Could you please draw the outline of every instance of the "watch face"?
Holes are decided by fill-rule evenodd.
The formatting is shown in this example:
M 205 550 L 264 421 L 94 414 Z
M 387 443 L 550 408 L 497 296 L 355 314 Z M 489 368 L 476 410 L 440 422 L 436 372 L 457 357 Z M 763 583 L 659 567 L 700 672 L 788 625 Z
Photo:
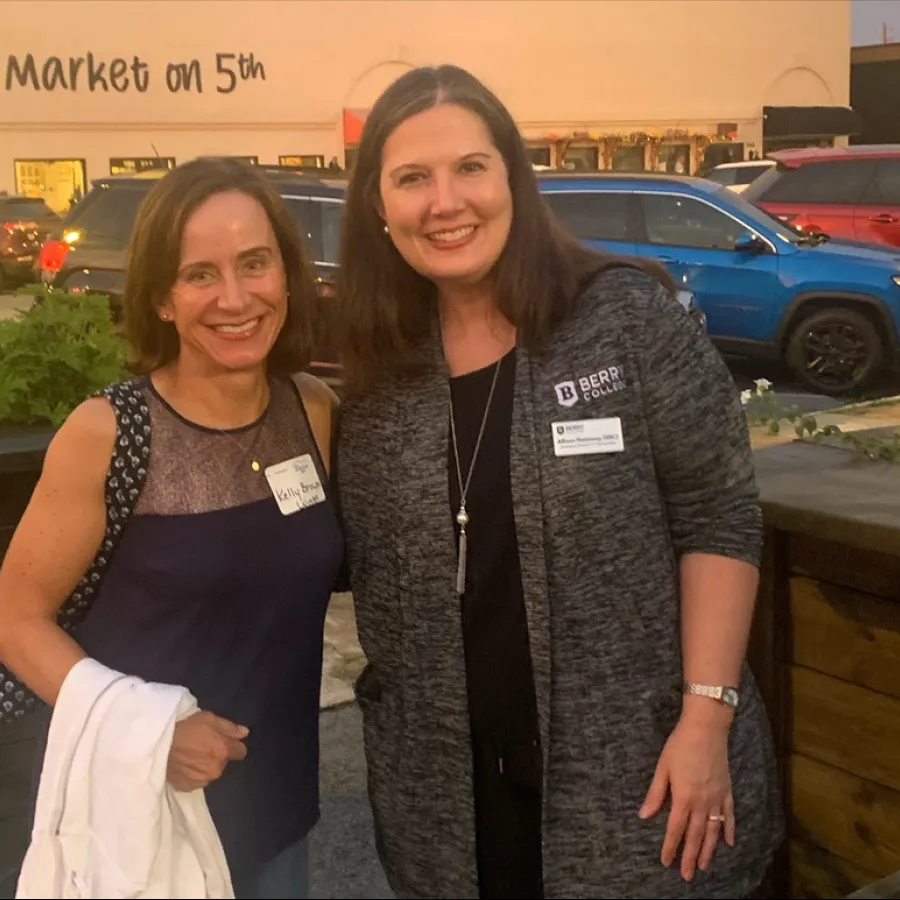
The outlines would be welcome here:
M 737 691 L 731 688 L 725 688 L 723 691 L 722 698 L 725 703 L 731 706 L 736 707 L 738 703 L 738 696 Z

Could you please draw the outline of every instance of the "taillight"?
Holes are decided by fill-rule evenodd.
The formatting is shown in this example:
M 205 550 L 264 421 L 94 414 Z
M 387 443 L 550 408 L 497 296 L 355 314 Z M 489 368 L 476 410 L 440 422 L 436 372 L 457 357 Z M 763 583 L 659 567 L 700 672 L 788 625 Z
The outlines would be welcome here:
M 58 240 L 48 240 L 43 243 L 41 247 L 38 262 L 38 268 L 46 272 L 57 273 L 61 270 L 70 249 L 69 244 L 64 241 Z
M 4 225 L 5 229 L 11 232 L 18 230 L 30 230 L 38 228 L 37 222 L 31 221 L 14 221 L 12 222 L 6 222 Z

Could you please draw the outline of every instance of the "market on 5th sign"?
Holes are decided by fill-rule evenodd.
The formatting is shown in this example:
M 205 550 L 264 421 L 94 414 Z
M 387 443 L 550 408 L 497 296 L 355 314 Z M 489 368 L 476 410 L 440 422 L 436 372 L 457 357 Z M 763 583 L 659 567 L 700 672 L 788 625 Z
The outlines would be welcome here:
M 5 90 L 89 92 L 147 92 L 157 76 L 150 64 L 135 54 L 130 60 L 122 57 L 101 58 L 91 51 L 82 56 L 36 58 L 31 53 L 21 56 L 11 54 L 7 57 L 5 76 Z M 203 93 L 212 78 L 217 94 L 231 94 L 242 82 L 266 80 L 265 66 L 251 53 L 218 52 L 207 69 L 198 58 L 185 62 L 168 62 L 161 76 L 164 86 L 171 93 L 188 92 Z

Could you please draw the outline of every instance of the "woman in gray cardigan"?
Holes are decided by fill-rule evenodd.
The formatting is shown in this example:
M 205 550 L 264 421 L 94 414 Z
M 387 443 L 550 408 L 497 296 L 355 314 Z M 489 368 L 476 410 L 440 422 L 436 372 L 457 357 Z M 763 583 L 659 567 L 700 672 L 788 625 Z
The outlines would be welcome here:
M 341 416 L 337 471 L 360 638 L 369 663 L 357 685 L 379 853 L 391 886 L 400 898 L 702 898 L 750 896 L 762 880 L 783 831 L 769 726 L 744 656 L 757 587 L 761 524 L 746 424 L 734 384 L 715 349 L 673 298 L 669 278 L 637 262 L 596 255 L 565 234 L 542 202 L 522 140 L 508 111 L 481 83 L 459 68 L 412 70 L 387 89 L 367 118 L 347 199 L 341 295 L 347 392 Z

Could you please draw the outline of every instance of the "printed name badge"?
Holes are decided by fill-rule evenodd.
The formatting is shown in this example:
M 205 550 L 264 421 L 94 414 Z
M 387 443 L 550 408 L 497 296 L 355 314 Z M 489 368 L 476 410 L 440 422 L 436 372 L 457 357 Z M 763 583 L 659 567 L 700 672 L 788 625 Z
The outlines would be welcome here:
M 560 422 L 556 422 L 551 425 L 556 456 L 566 456 L 621 452 L 625 449 L 620 417 Z
M 305 454 L 266 468 L 265 474 L 275 498 L 283 515 L 290 515 L 308 507 L 324 502 L 326 495 L 314 462 L 310 454 Z

